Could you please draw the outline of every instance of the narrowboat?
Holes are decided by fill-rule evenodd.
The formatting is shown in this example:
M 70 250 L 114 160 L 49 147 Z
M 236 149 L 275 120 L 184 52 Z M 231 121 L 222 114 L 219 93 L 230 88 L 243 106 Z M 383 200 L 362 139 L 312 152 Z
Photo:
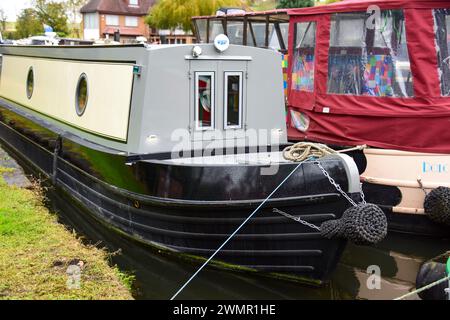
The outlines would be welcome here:
M 216 257 L 217 264 L 224 267 L 317 281 L 326 281 L 338 262 L 347 241 L 343 239 L 326 239 L 319 231 L 279 214 L 276 209 L 317 226 L 326 221 L 339 219 L 351 204 L 329 181 L 316 162 L 306 162 L 295 170 L 298 164 L 285 160 L 281 151 L 287 143 L 283 88 L 277 85 L 282 79 L 279 53 L 261 49 L 230 45 L 222 34 L 214 44 L 149 46 L 145 45 L 93 47 L 86 46 L 48 47 L 0 46 L 2 56 L 0 91 L 0 143 L 31 170 L 49 178 L 58 192 L 103 224 L 126 236 L 163 251 L 196 258 L 209 257 L 238 226 L 293 172 L 291 176 Z M 356 163 L 348 155 L 340 154 L 318 159 L 319 163 L 354 201 L 361 200 L 359 175 Z
M 287 84 L 287 124 L 289 141 L 316 141 L 338 148 L 357 145 L 367 145 L 363 151 L 352 153 L 357 163 L 367 200 L 381 206 L 387 214 L 391 231 L 438 237 L 450 236 L 450 170 L 450 131 L 446 129 L 450 118 L 450 5 L 449 1 L 423 0 L 344 0 L 333 4 L 265 13 L 265 37 L 270 40 L 273 17 L 280 15 L 289 22 Z M 209 24 L 194 18 L 198 35 L 205 25 L 211 33 L 215 22 L 225 18 L 209 17 Z M 227 17 L 232 21 L 240 20 L 247 30 L 254 13 L 246 15 Z M 222 26 L 228 26 L 228 20 Z

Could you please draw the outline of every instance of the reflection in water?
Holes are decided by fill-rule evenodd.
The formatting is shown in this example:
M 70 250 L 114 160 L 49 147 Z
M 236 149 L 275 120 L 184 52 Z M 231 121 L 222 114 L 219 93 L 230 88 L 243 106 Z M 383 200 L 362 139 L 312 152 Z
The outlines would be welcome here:
M 218 270 L 211 268 L 202 271 L 192 283 L 179 295 L 178 299 L 231 299 L 235 300 L 254 299 L 378 299 L 391 299 L 406 293 L 414 286 L 415 278 L 421 262 L 436 256 L 449 249 L 450 242 L 413 237 L 408 235 L 393 235 L 375 248 L 349 245 L 330 283 L 320 288 L 309 287 L 296 283 L 249 274 Z M 138 299 L 169 299 L 197 269 L 199 265 L 161 254 L 154 250 L 127 239 L 111 231 L 83 212 L 75 205 L 69 202 L 58 193 L 51 190 L 48 194 L 51 208 L 59 214 L 60 221 L 74 229 L 90 243 L 102 243 L 111 253 L 120 249 L 121 253 L 112 257 L 113 264 L 117 264 L 121 270 L 134 274 L 136 278 L 134 296 Z M 370 265 L 378 265 L 382 271 L 381 290 L 369 290 L 366 285 L 369 275 L 365 272 Z

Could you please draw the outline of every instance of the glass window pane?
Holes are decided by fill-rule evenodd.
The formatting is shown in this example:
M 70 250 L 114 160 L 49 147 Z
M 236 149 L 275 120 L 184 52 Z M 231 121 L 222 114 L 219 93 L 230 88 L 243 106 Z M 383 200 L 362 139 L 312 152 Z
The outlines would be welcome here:
M 83 73 L 80 77 L 78 83 L 76 91 L 76 110 L 77 114 L 81 117 L 84 113 L 86 109 L 88 101 L 88 87 L 87 78 L 86 74 Z
M 197 39 L 199 43 L 206 43 L 207 37 L 207 20 L 205 19 L 196 19 L 195 22 L 199 35 L 200 39 Z
M 225 73 L 226 84 L 225 101 L 226 111 L 225 128 L 229 128 L 233 127 L 236 128 L 241 127 L 241 120 L 242 98 L 242 73 Z
M 358 95 L 378 97 L 414 97 L 413 82 L 406 39 L 405 26 L 405 21 L 403 10 L 382 10 L 381 19 L 375 29 L 366 28 L 366 23 L 368 16 L 365 12 L 332 14 L 330 37 L 328 81 L 328 93 Z
M 283 39 L 286 46 L 287 48 L 288 44 L 288 39 L 289 27 L 289 23 L 280 23 L 280 28 Z
M 211 20 L 210 23 L 210 31 L 209 40 L 212 44 L 213 43 L 215 38 L 220 34 L 224 34 L 225 33 L 223 27 L 222 21 L 220 20 Z
M 125 25 L 128 27 L 138 27 L 138 18 L 136 17 L 126 16 L 125 21 Z
M 106 15 L 106 25 L 111 26 L 118 26 L 119 24 L 119 16 L 115 15 Z
M 209 72 L 197 72 L 196 75 L 196 121 L 198 129 L 207 129 L 213 127 L 214 107 L 214 77 L 213 73 Z
M 450 96 L 450 29 L 450 9 L 435 9 L 434 12 L 436 28 L 436 39 L 438 50 L 437 54 L 438 58 L 438 63 L 441 85 L 441 92 L 442 96 Z
M 292 90 L 301 91 L 313 92 L 314 88 L 315 52 L 316 32 L 316 22 L 303 22 L 296 24 L 296 33 L 295 46 L 293 60 L 291 86 Z
M 228 21 L 227 24 L 227 31 L 230 42 L 232 44 L 242 45 L 243 43 L 243 22 L 241 21 Z
M 256 47 L 265 47 L 266 22 L 253 22 L 249 21 L 247 33 L 247 45 L 251 46 L 255 46 L 255 40 L 256 42 Z M 273 25 L 269 25 L 269 35 L 270 35 L 272 28 L 273 30 Z M 253 30 L 253 34 L 252 33 L 251 30 Z M 254 33 L 254 39 L 253 36 Z
M 280 40 L 278 39 L 278 35 L 276 31 L 275 26 L 272 24 L 270 24 L 270 28 L 271 32 L 269 34 L 269 48 L 279 51 L 281 48 Z
M 32 67 L 30 67 L 29 71 L 28 71 L 26 87 L 26 91 L 28 99 L 31 99 L 34 89 L 34 72 Z

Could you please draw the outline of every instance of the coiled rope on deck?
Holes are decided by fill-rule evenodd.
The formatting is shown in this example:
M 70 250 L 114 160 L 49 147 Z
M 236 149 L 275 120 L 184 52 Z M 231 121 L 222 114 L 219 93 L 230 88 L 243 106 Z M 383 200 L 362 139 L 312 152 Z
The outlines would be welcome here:
M 300 142 L 295 144 L 284 149 L 283 153 L 283 157 L 288 160 L 295 162 L 299 162 L 309 157 L 321 158 L 328 155 L 336 154 L 338 152 L 325 145 L 316 143 Z
M 306 142 L 300 142 L 288 147 L 283 150 L 283 157 L 287 160 L 295 162 L 299 162 L 304 160 L 310 157 L 321 158 L 326 156 L 335 154 L 348 152 L 365 149 L 368 146 L 364 145 L 358 146 L 347 149 L 341 150 L 335 150 L 328 146 L 323 144 L 318 143 Z

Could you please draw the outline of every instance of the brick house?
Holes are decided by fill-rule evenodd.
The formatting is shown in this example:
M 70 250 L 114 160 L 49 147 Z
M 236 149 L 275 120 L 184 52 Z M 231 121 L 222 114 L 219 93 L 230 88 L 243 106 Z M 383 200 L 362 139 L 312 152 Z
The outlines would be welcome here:
M 85 40 L 97 40 L 107 38 L 113 38 L 116 31 L 120 31 L 121 42 L 125 43 L 130 42 L 141 36 L 145 37 L 149 42 L 161 42 L 173 44 L 180 43 L 190 43 L 195 39 L 192 34 L 186 33 L 181 30 L 161 30 L 151 29 L 145 22 L 145 18 L 151 7 L 155 4 L 157 0 L 91 0 L 79 10 L 83 17 L 83 36 Z
M 142 36 L 150 40 L 151 32 L 149 27 L 145 22 L 145 18 L 149 10 L 156 0 L 90 0 L 86 5 L 82 7 L 80 11 L 83 17 L 83 35 L 85 40 L 96 40 L 104 38 L 113 38 L 115 32 L 119 30 L 121 37 L 121 42 L 127 42 Z

